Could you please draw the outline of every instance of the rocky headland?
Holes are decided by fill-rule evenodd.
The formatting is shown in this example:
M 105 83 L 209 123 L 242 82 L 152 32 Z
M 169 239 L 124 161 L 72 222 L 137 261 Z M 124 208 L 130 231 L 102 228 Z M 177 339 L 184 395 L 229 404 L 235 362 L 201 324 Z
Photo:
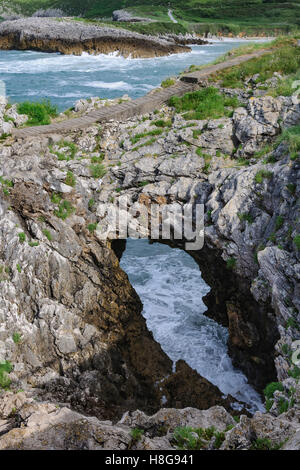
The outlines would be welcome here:
M 163 38 L 143 35 L 120 28 L 107 27 L 90 24 L 83 21 L 77 21 L 64 19 L 42 18 L 24 18 L 12 21 L 6 21 L 0 24 L 0 49 L 9 50 L 34 50 L 46 52 L 58 52 L 64 54 L 70 54 L 79 55 L 85 52 L 93 54 L 107 54 L 113 52 L 117 52 L 125 57 L 131 56 L 133 58 L 141 57 L 148 58 L 183 52 L 189 52 L 191 49 L 179 41 L 178 43 L 173 37 Z
M 300 105 L 293 97 L 272 93 L 286 78 L 276 73 L 262 84 L 257 76 L 245 77 L 240 88 L 225 87 L 220 80 L 215 80 L 213 93 L 223 99 L 224 116 L 203 118 L 180 110 L 176 101 L 156 111 L 121 122 L 112 121 L 67 133 L 17 139 L 10 134 L 14 128 L 24 126 L 27 118 L 3 99 L 0 105 L 2 141 L 0 145 L 0 358 L 2 393 L 0 403 L 0 449 L 178 449 L 192 442 L 196 448 L 247 449 L 270 448 L 299 449 L 300 398 L 299 369 L 292 360 L 296 341 L 300 339 L 299 325 L 300 299 L 299 291 L 300 263 L 299 191 L 300 177 L 298 130 L 300 118 Z M 104 203 L 116 204 L 126 194 L 133 208 L 138 203 L 144 205 L 178 203 L 183 207 L 190 203 L 205 204 L 205 244 L 202 250 L 191 252 L 211 290 L 204 300 L 208 308 L 207 315 L 229 328 L 228 348 L 234 364 L 245 372 L 250 383 L 262 394 L 265 388 L 266 413 L 256 412 L 253 417 L 244 409 L 237 411 L 233 397 L 223 397 L 219 390 L 181 360 L 172 372 L 172 363 L 148 330 L 141 314 L 142 304 L 119 264 L 126 242 L 117 238 L 102 240 L 102 233 L 110 224 L 109 214 L 102 211 Z M 106 101 L 94 98 L 77 102 L 73 111 L 60 114 L 59 119 L 82 116 L 99 107 L 114 105 L 117 100 Z M 188 440 L 182 441 L 179 429 L 193 428 Z M 170 246 L 184 249 L 184 240 L 170 240 Z M 212 83 L 201 83 L 200 93 Z

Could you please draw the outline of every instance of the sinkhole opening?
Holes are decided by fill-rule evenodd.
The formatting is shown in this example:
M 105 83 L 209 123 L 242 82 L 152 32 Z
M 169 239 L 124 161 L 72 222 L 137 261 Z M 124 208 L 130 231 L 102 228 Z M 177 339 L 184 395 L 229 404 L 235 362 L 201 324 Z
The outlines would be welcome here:
M 227 347 L 228 333 L 227 329 L 205 315 L 207 309 L 202 299 L 211 289 L 201 277 L 201 273 L 197 264 L 191 256 L 183 250 L 159 243 L 150 243 L 146 240 L 140 239 L 128 239 L 120 263 L 122 268 L 128 275 L 129 279 L 139 296 L 143 304 L 143 315 L 146 320 L 148 328 L 153 334 L 154 338 L 173 362 L 175 368 L 176 361 L 182 359 L 202 376 L 218 387 L 224 395 L 231 395 L 238 400 L 244 403 L 250 412 L 263 411 L 264 407 L 260 396 L 249 383 L 244 373 L 233 366 Z

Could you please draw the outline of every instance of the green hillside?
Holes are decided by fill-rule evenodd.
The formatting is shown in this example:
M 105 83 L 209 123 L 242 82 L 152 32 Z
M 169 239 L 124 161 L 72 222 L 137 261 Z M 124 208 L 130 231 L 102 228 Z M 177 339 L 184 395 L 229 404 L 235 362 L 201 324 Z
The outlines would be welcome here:
M 26 14 L 30 14 L 40 8 L 55 7 L 60 7 L 71 15 L 82 15 L 88 18 L 109 18 L 114 10 L 124 8 L 131 10 L 136 14 L 149 17 L 158 21 L 162 25 L 150 26 L 132 25 L 128 28 L 149 32 L 153 29 L 176 29 L 167 14 L 168 8 L 172 8 L 174 16 L 179 20 L 179 25 L 186 30 L 193 30 L 201 32 L 208 30 L 215 32 L 219 30 L 226 32 L 226 28 L 233 33 L 263 31 L 267 34 L 269 31 L 290 32 L 300 27 L 300 0 L 289 1 L 265 0 L 153 0 L 148 1 L 141 0 L 85 0 L 0 0 L 0 4 L 8 4 Z

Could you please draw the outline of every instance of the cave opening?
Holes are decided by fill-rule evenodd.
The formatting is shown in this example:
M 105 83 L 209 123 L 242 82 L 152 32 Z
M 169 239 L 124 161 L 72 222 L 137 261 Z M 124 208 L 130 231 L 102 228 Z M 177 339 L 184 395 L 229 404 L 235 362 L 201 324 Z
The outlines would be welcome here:
M 264 410 L 260 394 L 248 381 L 248 377 L 230 358 L 228 345 L 229 333 L 228 323 L 224 318 L 225 299 L 220 299 L 220 303 L 215 303 L 207 316 L 207 304 L 212 306 L 212 296 L 216 300 L 215 292 L 204 280 L 201 273 L 203 262 L 199 262 L 196 254 L 192 256 L 179 247 L 171 248 L 168 244 L 160 243 L 151 243 L 144 239 L 129 239 L 125 242 L 117 241 L 112 245 L 120 261 L 121 267 L 127 274 L 132 285 L 138 294 L 143 304 L 143 315 L 146 320 L 148 329 L 153 333 L 154 338 L 173 362 L 173 373 L 177 361 L 183 360 L 200 375 L 216 386 L 224 396 L 229 394 L 244 404 L 249 411 Z M 205 304 L 202 299 L 207 299 Z

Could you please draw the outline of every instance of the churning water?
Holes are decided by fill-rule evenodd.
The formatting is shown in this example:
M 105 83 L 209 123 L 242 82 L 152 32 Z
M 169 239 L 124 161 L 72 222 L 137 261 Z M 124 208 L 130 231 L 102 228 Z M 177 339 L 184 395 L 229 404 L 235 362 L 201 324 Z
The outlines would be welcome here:
M 212 61 L 220 55 L 237 46 L 242 42 L 232 41 L 230 42 L 219 42 L 211 45 L 199 46 L 193 46 L 192 52 L 151 59 L 126 59 L 115 54 L 95 56 L 84 54 L 80 57 L 29 51 L 0 51 L 0 79 L 5 81 L 8 95 L 12 102 L 20 102 L 28 98 L 34 102 L 47 97 L 62 110 L 72 107 L 76 100 L 93 96 L 98 96 L 102 98 L 115 98 L 128 93 L 133 99 L 142 96 L 161 83 L 163 79 L 177 74 L 193 64 L 204 64 Z
M 128 240 L 126 250 L 121 260 L 121 265 L 142 300 L 144 307 L 143 315 L 146 319 L 149 330 L 153 332 L 154 337 L 161 345 L 163 349 L 174 362 L 182 358 L 202 376 L 206 378 L 219 388 L 225 395 L 230 394 L 236 398 L 250 405 L 251 410 L 263 409 L 259 396 L 247 382 L 245 375 L 240 371 L 234 368 L 227 352 L 227 345 L 228 333 L 226 329 L 204 315 L 206 307 L 201 299 L 211 290 L 201 277 L 198 265 L 188 254 L 179 249 L 172 249 L 168 246 L 156 243 L 150 245 L 147 240 Z
M 144 315 L 155 338 L 173 361 L 184 359 L 189 365 L 214 384 L 225 394 L 230 394 L 249 405 L 252 410 L 263 409 L 260 397 L 247 382 L 246 377 L 238 370 L 234 369 L 227 353 L 227 330 L 202 314 L 206 310 L 201 298 L 210 290 L 202 278 L 198 267 L 189 255 L 182 251 L 158 244 L 150 245 L 144 240 L 129 240 L 122 261 L 122 267 L 128 274 L 144 305 Z M 26 51 L 0 51 L 0 80 L 4 80 L 11 103 L 27 100 L 38 101 L 48 98 L 62 110 L 72 107 L 77 99 L 95 96 L 110 98 L 119 97 L 126 93 L 133 98 L 141 96 L 160 84 L 163 79 L 177 74 L 193 64 L 199 65 L 211 62 L 225 52 L 239 45 L 241 41 L 226 41 L 204 46 L 193 46 L 192 52 L 153 59 L 125 59 L 115 54 L 92 56 L 85 54 L 81 56 L 72 56 Z

